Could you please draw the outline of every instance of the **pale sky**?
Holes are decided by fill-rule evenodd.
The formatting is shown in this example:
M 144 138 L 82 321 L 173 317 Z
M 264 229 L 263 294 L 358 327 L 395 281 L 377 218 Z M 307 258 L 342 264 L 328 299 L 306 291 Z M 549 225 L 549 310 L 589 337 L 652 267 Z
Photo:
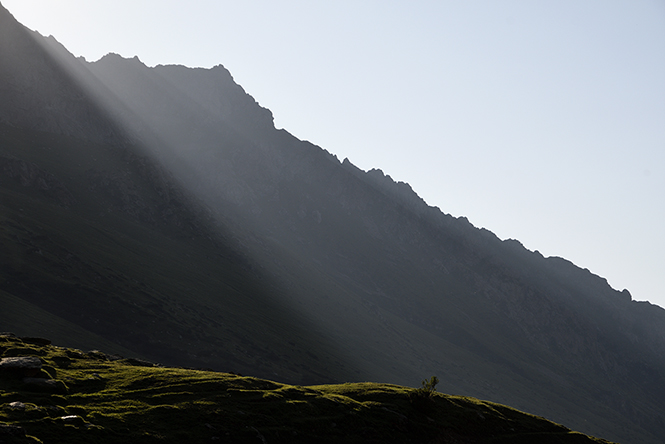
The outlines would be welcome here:
M 513 238 L 546 256 L 561 256 L 607 279 L 617 289 L 629 288 L 634 298 L 665 306 L 665 72 L 665 0 L 587 0 L 361 1 L 89 0 L 0 0 L 26 27 L 55 37 L 76 55 L 93 61 L 112 51 L 126 57 L 138 56 L 146 65 L 181 64 L 192 67 L 225 66 L 244 89 L 274 114 L 276 125 L 364 169 L 379 168 L 398 181 L 408 182 L 427 203 L 455 216 L 466 216 L 475 226 L 487 228 L 502 239 Z

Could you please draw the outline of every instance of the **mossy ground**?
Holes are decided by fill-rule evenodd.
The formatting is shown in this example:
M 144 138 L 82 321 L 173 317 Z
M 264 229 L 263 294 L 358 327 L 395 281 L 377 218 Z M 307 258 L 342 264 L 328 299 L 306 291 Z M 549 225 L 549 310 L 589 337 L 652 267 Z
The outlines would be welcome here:
M 543 443 L 600 443 L 604 441 L 573 432 L 563 426 L 501 405 L 470 398 L 435 393 L 427 397 L 418 397 L 415 389 L 394 385 L 370 383 L 355 383 L 301 387 L 233 374 L 178 368 L 165 368 L 142 361 L 96 352 L 87 352 L 48 345 L 39 345 L 30 340 L 6 335 L 0 337 L 0 353 L 2 357 L 39 356 L 43 364 L 40 377 L 61 381 L 67 388 L 52 392 L 35 391 L 13 375 L 0 373 L 0 424 L 21 426 L 28 437 L 0 436 L 2 442 L 87 443 L 162 443 L 173 442 L 306 443 L 317 442 L 408 443 L 449 442 L 472 443 L 536 442 Z

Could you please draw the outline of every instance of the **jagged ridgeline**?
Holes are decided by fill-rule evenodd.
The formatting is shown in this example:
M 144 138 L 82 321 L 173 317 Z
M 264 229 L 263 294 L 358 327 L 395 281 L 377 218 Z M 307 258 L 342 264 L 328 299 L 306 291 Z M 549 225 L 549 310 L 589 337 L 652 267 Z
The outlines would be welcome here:
M 20 338 L 0 333 L 0 402 L 4 403 L 0 415 L 0 441 L 17 443 L 129 442 L 142 443 L 168 442 L 301 443 L 418 443 L 441 442 L 472 443 L 609 443 L 573 431 L 540 417 L 527 414 L 505 406 L 472 398 L 440 394 L 433 390 L 422 391 L 395 385 L 371 383 L 348 383 L 336 385 L 296 386 L 234 374 L 159 366 L 149 362 L 96 351 L 85 353 L 79 350 L 53 346 L 41 338 Z
M 0 6 L 0 330 L 50 338 L 57 343 L 86 350 L 96 349 L 160 363 L 235 372 L 297 385 L 370 381 L 417 387 L 425 376 L 438 375 L 440 391 L 494 401 L 542 416 L 582 432 L 625 443 L 659 443 L 665 435 L 665 312 L 658 306 L 632 301 L 628 291 L 614 291 L 604 279 L 561 258 L 546 258 L 514 241 L 501 241 L 490 232 L 427 205 L 406 183 L 396 183 L 379 169 L 366 172 L 274 126 L 270 111 L 259 106 L 234 80 L 225 68 L 193 69 L 180 66 L 147 67 L 138 60 L 110 54 L 93 64 L 71 55 L 58 42 L 26 29 Z

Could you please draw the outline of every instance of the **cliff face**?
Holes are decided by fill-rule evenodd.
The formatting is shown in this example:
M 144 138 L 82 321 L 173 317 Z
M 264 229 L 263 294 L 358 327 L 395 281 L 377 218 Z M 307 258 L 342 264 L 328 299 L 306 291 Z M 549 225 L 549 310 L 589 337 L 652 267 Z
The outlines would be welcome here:
M 77 250 L 83 267 L 69 267 L 54 255 L 47 264 L 61 272 L 41 278 L 34 297 L 27 297 L 35 267 L 18 274 L 16 262 L 8 261 L 4 290 L 112 342 L 156 359 L 177 360 L 177 352 L 187 356 L 187 364 L 239 369 L 275 379 L 274 373 L 298 382 L 362 379 L 417 385 L 423 377 L 436 373 L 446 391 L 491 399 L 558 420 L 580 430 L 626 442 L 654 442 L 662 435 L 665 392 L 665 312 L 659 307 L 631 301 L 629 293 L 613 290 L 603 279 L 560 258 L 547 258 L 523 248 L 517 241 L 501 241 L 490 232 L 428 206 L 407 184 L 395 182 L 379 170 L 363 171 L 316 146 L 273 127 L 272 115 L 235 83 L 226 68 L 191 69 L 180 66 L 147 67 L 137 60 L 111 54 L 92 64 L 72 57 L 56 42 L 26 30 L 0 8 L 0 153 L 0 173 L 15 185 L 0 181 L 8 196 L 28 193 L 38 215 L 57 203 L 61 216 L 106 234 L 90 240 L 110 239 L 99 251 Z M 66 310 L 68 303 L 103 298 L 103 306 L 124 322 L 116 334 L 98 306 L 73 315 Z M 41 240 L 34 229 L 31 249 L 46 249 L 54 239 Z M 104 260 L 93 257 L 121 245 L 124 251 Z M 42 149 L 50 137 L 61 149 L 56 153 Z M 6 246 L 24 252 L 11 241 L 14 232 L 7 228 Z M 145 315 L 160 327 L 140 322 Z M 45 296 L 56 285 L 56 299 Z M 151 243 L 151 235 L 170 247 Z M 105 269 L 115 269 L 115 284 Z M 6 214 L 19 210 L 6 203 Z

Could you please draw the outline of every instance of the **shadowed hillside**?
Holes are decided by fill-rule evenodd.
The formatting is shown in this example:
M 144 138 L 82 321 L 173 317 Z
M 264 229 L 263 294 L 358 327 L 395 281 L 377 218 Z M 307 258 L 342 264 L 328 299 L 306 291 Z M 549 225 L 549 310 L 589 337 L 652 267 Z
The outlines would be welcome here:
M 272 115 L 235 83 L 226 68 L 192 69 L 180 66 L 147 67 L 137 60 L 111 54 L 92 64 L 72 56 L 53 39 L 28 31 L 0 8 L 0 244 L 4 253 L 0 265 L 0 326 L 23 335 L 40 335 L 83 349 L 97 348 L 165 363 L 235 371 L 298 385 L 367 380 L 417 386 L 425 375 L 439 375 L 442 391 L 492 400 L 546 417 L 581 431 L 623 442 L 658 442 L 664 434 L 665 312 L 658 306 L 632 301 L 628 291 L 614 291 L 605 280 L 561 258 L 546 258 L 513 240 L 501 241 L 490 232 L 427 205 L 407 184 L 395 182 L 379 170 L 363 171 L 316 146 L 273 127 Z
M 481 443 L 607 443 L 538 417 L 526 414 L 505 406 L 472 398 L 446 395 L 423 389 L 416 390 L 395 385 L 368 383 L 348 383 L 339 385 L 295 386 L 233 374 L 160 367 L 148 362 L 95 351 L 85 353 L 75 349 L 50 346 L 46 340 L 35 338 L 18 338 L 5 334 L 0 337 L 0 417 L 4 424 L 0 425 L 0 441 L 15 443 L 45 442 L 54 443 L 92 442 L 99 443 L 135 442 L 143 443 L 196 442 L 218 441 L 240 443 L 428 443 L 432 442 Z

